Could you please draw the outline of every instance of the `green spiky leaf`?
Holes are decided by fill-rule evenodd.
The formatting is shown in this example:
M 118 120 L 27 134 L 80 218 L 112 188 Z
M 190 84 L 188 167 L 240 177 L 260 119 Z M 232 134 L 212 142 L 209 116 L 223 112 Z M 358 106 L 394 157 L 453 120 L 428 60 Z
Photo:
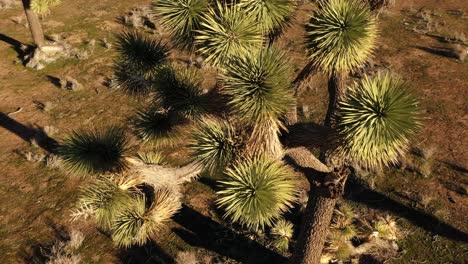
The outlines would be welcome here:
M 191 141 L 189 146 L 192 151 L 192 155 L 204 168 L 206 170 L 212 173 L 224 170 L 226 166 L 236 160 L 240 154 L 242 142 L 236 134 L 235 129 L 232 124 L 226 121 L 211 119 L 203 119 L 197 126 L 193 132 Z
M 138 196 L 134 201 L 132 205 L 128 207 L 116 216 L 111 230 L 113 242 L 120 247 L 129 247 L 133 245 L 143 245 L 153 237 L 157 235 L 165 225 L 168 220 L 179 210 L 181 206 L 180 197 L 175 193 L 167 189 L 159 189 L 154 194 L 154 198 L 149 208 L 146 208 L 147 201 L 144 196 Z
M 272 117 L 279 118 L 287 112 L 293 102 L 291 83 L 289 80 L 291 70 L 285 54 L 279 50 L 274 48 L 268 48 L 258 52 L 248 52 L 240 57 L 233 57 L 222 78 L 224 85 L 223 92 L 229 96 L 229 103 L 236 115 L 249 124 L 256 124 L 268 120 Z
M 134 118 L 133 123 L 135 133 L 138 137 L 146 142 L 159 146 L 173 146 L 179 141 L 181 134 L 181 130 L 180 125 L 183 123 L 180 117 L 169 111 L 165 110 L 160 110 L 156 108 L 149 108 L 151 109 L 139 111 Z
M 66 170 L 80 174 L 97 174 L 107 172 L 121 172 L 128 166 L 124 158 L 128 148 L 128 141 L 123 130 L 113 126 L 105 129 L 97 129 L 89 131 L 83 130 L 73 131 L 65 140 L 63 144 L 59 147 L 58 152 L 65 164 Z
M 347 72 L 356 68 L 365 63 L 375 46 L 377 33 L 376 20 L 374 16 L 367 5 L 361 1 L 357 0 L 330 0 L 320 2 L 320 7 L 314 14 L 309 22 L 307 32 L 310 57 L 316 66 L 328 73 L 336 72 Z
M 289 0 L 242 0 L 238 3 L 244 11 L 246 13 L 250 14 L 254 16 L 264 35 L 268 35 L 272 36 L 280 33 L 288 26 L 296 5 L 295 1 Z
M 213 7 L 210 7 L 206 15 L 202 17 L 201 29 L 197 31 L 197 35 L 195 37 L 195 41 L 198 48 L 198 52 L 206 57 L 206 61 L 214 66 L 221 67 L 227 65 L 230 59 L 235 56 L 241 56 L 252 50 L 257 50 L 261 48 L 263 43 L 263 37 L 260 29 L 257 24 L 254 16 L 245 12 L 239 5 L 223 3 L 217 1 Z
M 275 220 L 279 218 L 281 214 L 291 208 L 294 202 L 297 198 L 297 186 L 298 182 L 288 167 L 279 161 L 273 161 L 263 158 L 257 158 L 244 161 L 231 168 L 226 170 L 226 179 L 219 182 L 221 190 L 217 192 L 219 196 L 216 203 L 226 211 L 224 217 L 231 219 L 234 222 L 238 222 L 253 230 L 257 230 L 262 229 L 273 224 Z
M 154 12 L 158 18 L 158 20 L 165 29 L 169 31 L 172 39 L 176 45 L 182 48 L 192 48 L 194 43 L 194 32 L 200 29 L 200 23 L 202 15 L 208 11 L 208 0 L 157 0 L 153 2 L 153 8 Z
M 162 153 L 161 152 L 151 151 L 149 152 L 140 152 L 137 154 L 137 158 L 142 162 L 147 165 L 161 165 L 165 163 L 165 159 Z
M 294 227 L 292 223 L 283 219 L 279 219 L 275 224 L 271 230 L 271 234 L 274 238 L 273 245 L 279 252 L 283 254 L 288 252 L 289 246 L 289 244 L 292 238 L 294 230 Z
M 145 74 L 140 71 L 140 70 L 135 68 L 135 66 L 129 64 L 125 61 L 119 60 L 121 61 L 117 61 L 114 67 L 114 75 L 110 83 L 110 87 L 114 89 L 121 90 L 131 95 L 140 96 L 146 95 L 154 90 L 154 80 L 150 77 L 145 77 Z
M 162 68 L 158 77 L 158 80 L 156 88 L 157 93 L 155 101 L 163 107 L 171 110 L 187 118 L 192 120 L 200 118 L 206 111 L 207 98 L 205 98 L 201 84 L 201 79 L 198 72 L 196 70 L 184 68 L 180 68 L 173 66 L 167 66 Z
M 116 215 L 127 208 L 131 204 L 133 199 L 130 192 L 128 190 L 120 188 L 116 182 L 106 178 L 101 178 L 94 181 L 88 186 L 82 189 L 78 203 L 78 207 L 83 208 L 90 208 L 94 213 L 98 226 L 105 230 L 110 230 Z
M 349 89 L 347 94 L 339 106 L 339 131 L 344 139 L 343 151 L 345 156 L 362 167 L 369 168 L 378 168 L 397 163 L 399 158 L 407 151 L 410 140 L 422 125 L 418 100 L 409 89 L 406 83 L 400 79 L 392 77 L 388 72 L 371 78 L 367 76 L 353 84 Z
M 119 54 L 119 60 L 125 62 L 125 65 L 129 66 L 146 78 L 152 76 L 154 76 L 160 66 L 166 62 L 169 52 L 167 46 L 160 41 L 144 34 L 138 31 L 126 31 L 117 36 L 116 43 L 116 49 Z

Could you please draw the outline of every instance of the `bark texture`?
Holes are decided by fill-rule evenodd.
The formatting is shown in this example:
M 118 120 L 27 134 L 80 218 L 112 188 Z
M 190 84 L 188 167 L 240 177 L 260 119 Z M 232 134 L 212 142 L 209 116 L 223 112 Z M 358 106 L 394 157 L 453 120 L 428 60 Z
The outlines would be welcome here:
M 302 239 L 299 239 L 298 243 L 296 246 L 293 263 L 310 264 L 319 264 L 329 226 L 337 199 L 333 198 L 328 198 L 323 195 L 311 195 L 310 194 L 301 228 Z
M 30 5 L 31 0 L 22 0 L 22 2 L 26 16 L 28 21 L 32 36 L 34 44 L 39 48 L 43 46 L 44 44 L 44 35 L 40 21 L 36 13 L 31 10 Z
M 305 211 L 300 233 L 294 254 L 293 263 L 304 264 L 319 264 L 333 213 L 338 198 L 342 195 L 348 172 L 341 162 L 333 157 L 328 146 L 323 146 L 320 159 L 327 167 L 331 167 L 333 171 L 321 177 L 318 181 L 316 186 L 311 186 L 308 203 Z M 335 72 L 330 75 L 328 86 L 329 96 L 329 102 L 327 114 L 324 123 L 325 127 L 333 129 L 336 125 L 336 121 L 335 117 L 338 102 L 340 98 L 344 93 L 344 79 L 342 74 Z

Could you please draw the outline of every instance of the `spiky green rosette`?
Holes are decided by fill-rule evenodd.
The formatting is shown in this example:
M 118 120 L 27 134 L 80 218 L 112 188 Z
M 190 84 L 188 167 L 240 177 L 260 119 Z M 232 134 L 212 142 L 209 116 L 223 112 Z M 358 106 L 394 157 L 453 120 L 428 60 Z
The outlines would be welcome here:
M 242 56 L 233 58 L 223 74 L 222 80 L 224 84 L 223 92 L 229 96 L 229 104 L 235 113 L 241 120 L 250 124 L 257 124 L 272 117 L 278 118 L 285 114 L 289 109 L 293 101 L 291 83 L 289 80 L 290 68 L 288 61 L 284 53 L 277 49 L 273 48 L 268 48 L 258 52 L 248 52 Z
M 202 18 L 201 29 L 197 31 L 195 38 L 195 42 L 198 48 L 198 52 L 206 57 L 206 61 L 216 67 L 223 67 L 228 64 L 230 59 L 235 56 L 242 56 L 252 50 L 257 50 L 261 48 L 263 43 L 263 37 L 261 31 L 256 22 L 256 18 L 246 12 L 237 4 L 232 4 L 222 3 L 218 0 L 215 5 L 209 8 L 208 13 Z
M 283 254 L 287 253 L 289 248 L 289 244 L 293 236 L 294 229 L 293 231 L 294 227 L 292 223 L 283 219 L 279 219 L 275 224 L 271 230 L 271 234 L 274 238 L 273 245 L 279 252 Z
M 144 141 L 157 146 L 173 146 L 179 141 L 181 134 L 181 130 L 179 126 L 183 123 L 170 111 L 151 108 L 147 110 L 139 111 L 134 118 L 133 123 L 135 134 Z
M 367 168 L 377 168 L 398 162 L 398 158 L 407 151 L 411 137 L 416 133 L 421 126 L 421 119 L 418 101 L 405 82 L 398 78 L 394 78 L 388 73 L 380 74 L 373 77 L 366 76 L 349 87 L 347 94 L 339 106 L 339 122 L 338 129 L 344 140 L 343 153 L 349 160 Z
M 169 48 L 159 40 L 153 38 L 138 31 L 132 30 L 134 31 L 127 31 L 117 36 L 116 45 L 116 49 L 119 55 L 119 61 L 124 62 L 127 66 L 140 72 L 145 77 L 153 76 L 158 68 L 165 63 L 169 54 Z
M 308 25 L 307 34 L 310 57 L 317 67 L 328 73 L 336 72 L 348 72 L 365 63 L 365 62 L 374 49 L 377 34 L 376 19 L 366 4 L 358 0 L 330 0 L 326 1 L 321 1 L 319 9 L 314 13 Z
M 176 66 L 165 66 L 160 70 L 156 87 L 156 93 L 155 102 L 159 104 L 166 109 L 168 109 L 185 117 L 192 120 L 200 118 L 206 111 L 207 100 L 204 95 L 201 85 L 201 79 L 198 72 L 193 69 L 174 67 Z
M 192 155 L 204 168 L 206 170 L 212 173 L 218 172 L 224 170 L 227 165 L 235 161 L 240 154 L 242 141 L 238 136 L 232 124 L 226 121 L 211 119 L 204 119 L 197 125 L 192 134 L 191 140 L 189 147 L 192 151 Z
M 119 172 L 124 170 L 128 166 L 124 158 L 128 148 L 128 141 L 123 130 L 113 126 L 105 129 L 97 129 L 88 131 L 84 130 L 73 131 L 65 140 L 63 144 L 59 147 L 58 151 L 64 162 L 67 170 L 79 174 L 96 174 L 108 172 Z
M 234 222 L 238 222 L 253 230 L 258 230 L 272 225 L 276 219 L 280 217 L 282 213 L 292 207 L 293 203 L 297 198 L 297 190 L 298 182 L 289 168 L 280 161 L 273 161 L 263 158 L 257 158 L 244 161 L 226 170 L 226 179 L 220 181 L 220 186 L 221 190 L 216 193 L 220 196 L 217 200 L 217 204 L 225 210 L 224 217 L 231 219 Z
M 222 78 L 224 85 L 223 91 L 229 98 L 229 105 L 236 116 L 239 116 L 240 120 L 252 127 L 251 141 L 249 140 L 249 149 L 253 155 L 268 155 L 272 157 L 280 157 L 282 150 L 278 135 L 282 126 L 280 119 L 290 108 L 293 102 L 291 83 L 289 80 L 290 68 L 284 53 L 274 48 L 267 48 L 259 52 L 250 52 L 241 57 L 234 57 L 226 68 Z
M 118 214 L 133 203 L 133 198 L 128 190 L 124 188 L 120 188 L 116 182 L 106 178 L 101 178 L 95 180 L 88 186 L 82 190 L 78 203 L 78 208 L 85 208 L 92 211 L 93 214 L 99 227 L 107 231 L 109 231 L 117 214 Z
M 63 1 L 59 0 L 31 0 L 30 5 L 31 10 L 32 10 L 36 13 L 40 14 L 44 14 L 48 12 L 50 8 L 59 4 Z
M 264 35 L 269 35 L 271 36 L 280 33 L 288 26 L 296 5 L 295 1 L 289 0 L 242 0 L 238 3 L 245 12 L 254 16 Z
M 129 247 L 133 245 L 143 245 L 153 237 L 157 235 L 161 230 L 169 219 L 179 210 L 181 206 L 180 197 L 174 192 L 167 189 L 158 189 L 154 194 L 154 198 L 150 207 L 146 209 L 146 199 L 142 196 L 135 197 L 133 204 L 122 211 L 115 217 L 111 231 L 113 240 L 116 245 L 120 247 Z
M 160 41 L 137 31 L 127 31 L 117 36 L 116 45 L 116 49 L 119 54 L 114 67 L 114 76 L 111 83 L 111 88 L 119 89 L 133 95 L 145 95 L 152 91 L 154 87 L 154 79 L 157 74 L 160 67 L 166 63 L 169 52 L 167 46 Z
M 194 43 L 194 31 L 200 29 L 200 23 L 202 15 L 207 12 L 208 6 L 208 0 L 157 0 L 153 2 L 153 8 L 154 12 L 162 26 L 170 33 L 172 39 L 176 45 L 182 48 L 192 48 Z

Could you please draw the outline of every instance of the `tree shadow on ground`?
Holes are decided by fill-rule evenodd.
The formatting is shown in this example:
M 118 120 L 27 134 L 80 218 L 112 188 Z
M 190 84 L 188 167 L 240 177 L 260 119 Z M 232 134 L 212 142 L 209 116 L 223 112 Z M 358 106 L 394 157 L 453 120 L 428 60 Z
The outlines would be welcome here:
M 18 59 L 23 60 L 24 56 L 28 54 L 32 51 L 33 47 L 33 46 L 28 45 L 24 44 L 17 40 L 5 35 L 0 33 L 0 41 L 2 41 L 12 46 L 12 47 L 18 55 Z
M 415 46 L 415 48 L 425 51 L 429 53 L 443 57 L 449 58 L 453 58 L 458 59 L 458 57 L 456 53 L 452 49 L 444 47 L 431 47 Z
M 398 216 L 406 219 L 413 224 L 422 228 L 434 234 L 440 235 L 456 241 L 464 242 L 468 242 L 468 234 L 455 228 L 448 224 L 441 221 L 432 215 L 419 211 L 392 199 L 384 194 L 376 192 L 365 186 L 356 179 L 350 177 L 346 186 L 345 194 L 345 198 L 360 203 L 365 204 L 371 208 L 389 211 Z
M 184 228 L 173 228 L 173 232 L 190 245 L 203 248 L 243 263 L 253 263 L 257 264 L 264 263 L 286 263 L 286 258 L 272 251 L 255 241 L 236 233 L 208 217 L 204 216 L 191 208 L 184 205 L 179 213 L 173 217 L 174 221 L 181 225 Z
M 6 114 L 0 112 L 0 126 L 13 133 L 25 141 L 30 143 L 34 141 L 38 144 L 38 146 L 47 151 L 51 153 L 55 153 L 58 145 L 58 142 L 52 138 L 49 137 L 45 132 L 43 128 L 36 126 L 27 126 L 20 123 L 10 117 Z
M 173 258 L 167 253 L 157 244 L 153 241 L 151 241 L 142 246 L 133 246 L 120 252 L 118 257 L 122 263 L 129 264 L 151 263 L 158 264 L 171 264 L 175 263 Z

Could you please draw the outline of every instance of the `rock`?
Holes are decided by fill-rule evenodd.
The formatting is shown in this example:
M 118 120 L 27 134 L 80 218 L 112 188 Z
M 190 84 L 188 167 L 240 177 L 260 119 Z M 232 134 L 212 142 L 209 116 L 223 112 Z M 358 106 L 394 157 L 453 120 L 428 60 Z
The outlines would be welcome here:
M 65 51 L 63 46 L 54 45 L 50 45 L 48 46 L 44 46 L 39 48 L 40 51 L 48 55 L 51 55 Z
M 66 76 L 65 79 L 61 79 L 60 81 L 60 85 L 62 89 L 65 89 L 73 91 L 78 91 L 83 89 L 83 85 L 80 83 L 75 79 L 69 76 Z

